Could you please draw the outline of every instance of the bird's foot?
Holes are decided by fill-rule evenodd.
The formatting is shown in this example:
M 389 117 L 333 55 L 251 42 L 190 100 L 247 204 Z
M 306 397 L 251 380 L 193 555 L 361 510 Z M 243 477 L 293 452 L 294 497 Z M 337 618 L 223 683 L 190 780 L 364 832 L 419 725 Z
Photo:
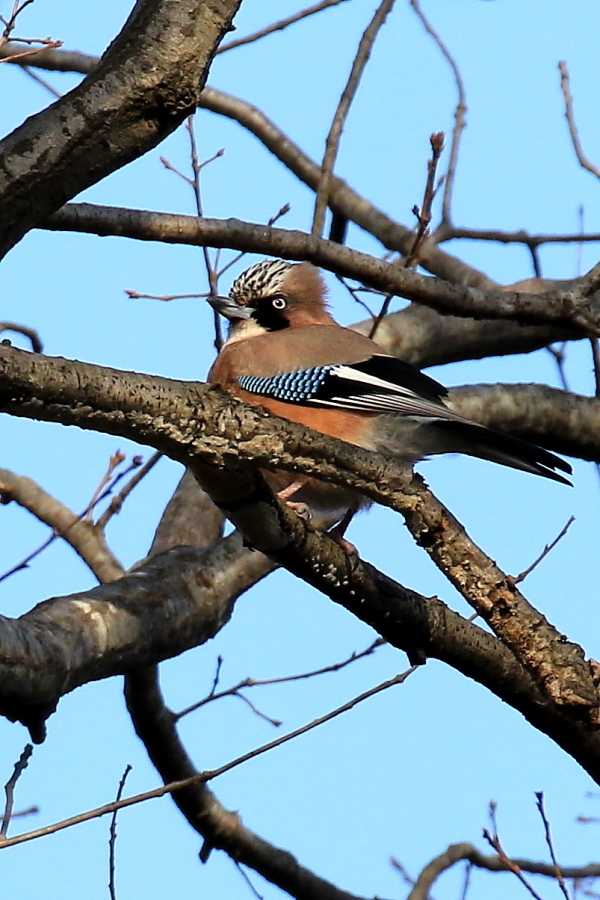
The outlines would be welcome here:
M 301 488 L 304 487 L 305 481 L 303 480 L 296 480 L 281 490 L 277 494 L 278 498 L 283 501 L 287 501 L 295 493 Z
M 344 535 L 357 510 L 355 509 L 349 509 L 335 526 L 327 532 L 330 537 L 347 553 L 352 556 L 359 556 L 357 549 L 352 543 L 345 539 Z
M 306 521 L 310 521 L 311 517 L 311 512 L 310 508 L 306 503 L 302 502 L 296 502 L 287 500 L 286 502 L 288 507 L 292 509 L 296 514 Z

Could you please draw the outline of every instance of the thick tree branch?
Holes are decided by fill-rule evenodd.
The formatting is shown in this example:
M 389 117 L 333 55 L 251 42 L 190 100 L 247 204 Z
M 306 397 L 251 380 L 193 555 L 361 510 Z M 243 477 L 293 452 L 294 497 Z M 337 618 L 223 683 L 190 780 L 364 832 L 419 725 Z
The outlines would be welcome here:
M 559 706 L 595 708 L 597 700 L 595 688 L 580 648 L 564 640 L 524 599 L 501 571 L 472 543 L 457 521 L 423 487 L 418 477 L 407 483 L 405 471 L 393 463 L 268 416 L 262 409 L 240 405 L 214 389 L 50 359 L 4 346 L 0 352 L 5 364 L 0 379 L 0 408 L 18 414 L 103 430 L 147 442 L 180 460 L 189 462 L 217 502 L 236 508 L 228 515 L 258 549 L 312 584 L 376 628 L 392 644 L 419 648 L 431 630 L 430 625 L 408 636 L 405 625 L 395 632 L 403 617 L 391 615 L 385 598 L 391 594 L 398 603 L 397 587 L 384 589 L 379 576 L 343 553 L 340 547 L 321 534 L 309 531 L 289 509 L 276 501 L 253 470 L 256 465 L 271 468 L 275 458 L 278 466 L 353 485 L 367 495 L 402 512 L 415 537 L 479 613 L 483 615 Z M 410 591 L 403 602 L 413 603 L 414 595 Z
M 242 222 L 234 219 L 217 220 L 172 214 L 98 206 L 90 204 L 68 204 L 39 225 L 46 229 L 90 232 L 104 236 L 113 235 L 133 237 L 137 239 L 200 246 L 224 247 L 298 260 L 306 260 L 344 276 L 357 279 L 387 294 L 395 294 L 431 307 L 442 313 L 475 318 L 511 319 L 523 323 L 577 326 L 600 332 L 600 315 L 595 294 L 600 291 L 600 264 L 582 277 L 568 282 L 568 286 L 535 294 L 500 288 L 485 291 L 418 274 L 399 265 L 341 245 L 300 232 Z
M 241 0 L 138 0 L 122 32 L 110 46 L 98 65 L 79 86 L 43 111 L 31 117 L 0 143 L 0 255 L 4 254 L 34 225 L 79 192 L 153 147 L 174 130 L 194 108 L 198 91 L 203 86 L 209 63 L 218 43 L 226 32 Z
M 43 739 L 43 722 L 51 713 L 62 695 L 84 683 L 122 673 L 134 667 L 170 658 L 213 637 L 229 618 L 236 598 L 271 569 L 271 565 L 259 555 L 241 547 L 241 537 L 235 535 L 205 553 L 192 547 L 178 548 L 156 556 L 119 580 L 82 593 L 45 601 L 17 620 L 0 617 L 2 686 L 0 705 L 1 713 L 31 728 L 33 740 Z
M 512 354 L 529 353 L 556 342 L 581 339 L 586 336 L 581 330 L 574 328 L 562 328 L 555 326 L 532 326 L 520 325 L 509 320 L 480 320 L 444 315 L 420 304 L 411 304 L 405 309 L 388 314 L 379 325 L 376 341 L 388 352 L 420 368 L 465 360 Z M 367 336 L 372 328 L 373 319 L 368 319 L 351 327 Z

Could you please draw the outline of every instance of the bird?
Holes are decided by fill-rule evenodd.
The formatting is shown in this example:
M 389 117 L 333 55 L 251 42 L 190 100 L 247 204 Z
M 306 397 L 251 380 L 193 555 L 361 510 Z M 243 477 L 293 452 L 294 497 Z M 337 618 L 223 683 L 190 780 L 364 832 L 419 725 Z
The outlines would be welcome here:
M 557 455 L 524 440 L 488 428 L 457 413 L 446 404 L 447 388 L 401 359 L 386 353 L 375 341 L 337 323 L 328 310 L 325 285 L 318 269 L 308 262 L 294 263 L 270 258 L 254 264 L 235 279 L 227 297 L 213 295 L 208 301 L 229 323 L 228 335 L 209 373 L 208 381 L 247 403 L 261 406 L 274 414 L 362 448 L 389 456 L 409 466 L 434 454 L 460 452 L 570 485 L 571 466 Z M 290 503 L 309 509 L 314 527 L 324 527 L 371 503 L 357 491 L 280 470 L 263 474 L 273 490 Z

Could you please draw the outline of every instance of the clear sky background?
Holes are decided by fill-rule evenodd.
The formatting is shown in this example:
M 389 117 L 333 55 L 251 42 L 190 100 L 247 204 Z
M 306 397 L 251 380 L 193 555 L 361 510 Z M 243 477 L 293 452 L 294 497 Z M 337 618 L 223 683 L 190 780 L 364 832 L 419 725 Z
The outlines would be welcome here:
M 598 826 L 576 824 L 576 815 L 600 815 L 591 780 L 570 758 L 484 689 L 433 659 L 406 682 L 322 727 L 223 776 L 213 786 L 221 801 L 263 837 L 293 852 L 302 864 L 356 895 L 403 898 L 408 890 L 388 861 L 394 854 L 413 875 L 450 843 L 469 840 L 487 852 L 482 836 L 489 800 L 496 800 L 504 848 L 513 855 L 548 858 L 533 791 L 544 790 L 560 862 L 579 865 L 600 858 Z M 568 61 L 581 138 L 588 156 L 600 165 L 598 0 L 423 0 L 424 10 L 454 55 L 465 82 L 469 110 L 455 189 L 454 218 L 457 225 L 565 233 L 579 229 L 578 208 L 583 205 L 586 231 L 600 231 L 599 182 L 577 165 L 564 119 L 557 62 Z M 1 267 L 1 317 L 38 328 L 47 353 L 177 378 L 204 379 L 213 354 L 210 312 L 202 301 L 161 302 L 127 299 L 125 288 L 160 295 L 206 290 L 201 249 L 34 230 L 8 256 Z M 574 514 L 577 518 L 567 536 L 525 583 L 525 593 L 559 629 L 600 658 L 597 549 L 600 482 L 592 465 L 576 463 L 574 489 L 472 459 L 450 458 L 420 465 L 431 486 L 491 556 L 510 573 L 521 572 Z M 421 201 L 431 132 L 451 131 L 457 92 L 445 61 L 405 0 L 399 0 L 378 40 L 344 133 L 337 172 L 359 191 L 404 224 L 411 224 L 411 207 Z M 339 661 L 374 638 L 370 629 L 288 574 L 280 571 L 240 600 L 232 622 L 210 643 L 161 666 L 168 704 L 179 710 L 210 690 L 217 657 L 223 655 L 222 683 L 292 674 Z M 359 39 L 376 6 L 372 0 L 350 0 L 284 32 L 216 58 L 208 82 L 258 105 L 314 158 L 318 158 Z M 123 710 L 121 678 L 85 686 L 63 700 L 18 787 L 16 808 L 39 804 L 41 813 L 22 827 L 40 826 L 112 800 L 125 765 L 133 764 L 126 794 L 153 788 L 159 781 Z M 166 797 L 122 812 L 118 822 L 117 888 L 119 900 L 176 896 L 234 900 L 252 896 L 232 861 L 215 852 L 205 867 L 197 859 L 200 841 Z M 293 206 L 282 227 L 310 229 L 313 196 L 241 128 L 210 113 L 199 113 L 196 126 L 201 159 L 226 150 L 204 173 L 203 198 L 207 216 L 265 222 L 287 201 Z M 0 853 L 0 891 L 7 900 L 108 897 L 108 819 L 103 819 Z M 77 511 L 85 507 L 114 449 L 138 450 L 111 437 L 3 417 L 0 465 L 31 477 Z M 309 683 L 256 689 L 250 698 L 289 731 L 407 667 L 403 653 L 384 647 L 372 657 Z M 92 188 L 79 198 L 104 204 L 194 213 L 192 190 L 158 162 L 161 154 L 183 171 L 190 164 L 186 132 L 182 129 L 156 150 Z M 468 614 L 466 606 L 412 541 L 399 517 L 379 508 L 359 517 L 349 534 L 363 556 L 406 585 Z M 99 54 L 120 28 L 131 6 L 112 0 L 97 4 L 37 0 L 21 17 L 19 34 L 62 39 L 66 48 Z M 215 767 L 274 737 L 276 730 L 234 699 L 225 699 L 184 720 L 182 734 L 199 769 Z M 0 584 L 3 614 L 15 617 L 45 598 L 91 587 L 94 579 L 69 548 L 56 543 L 27 569 Z M 110 545 L 127 567 L 146 554 L 160 513 L 180 475 L 179 466 L 164 459 L 109 526 Z M 431 373 L 447 384 L 534 380 L 560 386 L 555 360 L 544 352 L 436 368 Z M 448 249 L 504 284 L 532 275 L 530 255 L 520 246 L 456 243 Z M 2 134 L 50 102 L 49 94 L 14 66 L 0 66 L 0 122 Z M 19 561 L 47 535 L 47 529 L 11 504 L 0 509 L 0 572 Z M 597 245 L 542 248 L 543 274 L 567 279 L 597 262 Z M 300 8 L 296 0 L 246 0 L 235 23 L 241 36 Z M 588 395 L 594 391 L 589 347 L 585 342 L 569 348 L 566 370 L 570 388 Z M 6 780 L 28 737 L 21 725 L 0 723 L 0 783 Z M 504 898 L 524 891 L 510 876 L 474 872 L 470 897 Z M 327 277 L 335 314 L 345 324 L 364 318 L 333 277 Z M 434 886 L 437 900 L 460 896 L 461 868 Z M 351 227 L 348 244 L 379 253 L 376 242 Z M 78 82 L 77 76 L 44 75 L 61 92 Z M 283 895 L 251 873 L 258 892 L 267 900 Z M 545 897 L 558 896 L 556 885 L 537 883 Z M 235 274 L 258 259 L 249 255 L 234 269 Z M 0 0 L 0 11 L 6 16 L 13 4 Z

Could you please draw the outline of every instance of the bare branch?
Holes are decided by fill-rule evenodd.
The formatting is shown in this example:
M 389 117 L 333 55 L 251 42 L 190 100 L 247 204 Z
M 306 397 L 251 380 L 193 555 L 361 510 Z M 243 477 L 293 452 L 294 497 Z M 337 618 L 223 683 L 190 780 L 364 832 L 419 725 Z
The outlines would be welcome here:
M 9 331 L 21 334 L 29 339 L 32 351 L 40 353 L 43 352 L 43 344 L 38 333 L 35 329 L 17 323 L 4 321 L 5 322 L 0 322 L 0 332 Z
M 127 498 L 134 489 L 152 469 L 160 459 L 162 454 L 156 451 L 144 464 L 140 466 L 132 477 L 116 496 L 112 498 L 111 502 L 99 518 L 95 524 L 95 528 L 99 530 L 104 530 L 107 524 L 113 516 L 121 511 L 123 504 Z
M 510 580 L 515 584 L 522 582 L 542 561 L 551 551 L 567 533 L 570 527 L 575 520 L 575 516 L 571 516 L 555 539 L 550 543 L 545 546 L 543 550 L 530 566 L 518 575 Z
M 234 120 L 254 134 L 288 169 L 313 190 L 317 190 L 321 174 L 321 168 L 311 159 L 258 108 L 241 99 L 207 86 L 199 96 L 199 106 Z M 361 228 L 375 236 L 388 250 L 407 253 L 415 237 L 412 230 L 392 219 L 355 191 L 339 177 L 332 176 L 328 204 L 332 212 L 355 223 Z M 484 289 L 494 287 L 496 283 L 481 272 L 437 248 L 434 242 L 429 242 L 421 256 L 421 266 L 446 280 Z
M 581 278 L 559 283 L 569 286 L 536 294 L 512 287 L 485 291 L 428 277 L 334 242 L 297 232 L 251 224 L 232 219 L 223 221 L 171 214 L 97 206 L 90 204 L 68 204 L 38 226 L 51 230 L 83 231 L 104 235 L 118 235 L 170 243 L 224 247 L 300 260 L 306 260 L 342 275 L 359 280 L 386 293 L 393 293 L 432 307 L 443 313 L 476 318 L 505 318 L 524 323 L 572 325 L 600 334 L 600 318 L 594 298 L 600 287 L 600 264 Z
M 63 202 L 153 147 L 175 129 L 195 107 L 198 89 L 203 85 L 214 50 L 228 28 L 241 0 L 222 0 L 213 8 L 201 0 L 187 0 L 174 5 L 168 0 L 139 0 L 123 29 L 107 50 L 90 78 L 56 102 L 27 120 L 0 142 L 0 155 L 11 160 L 11 165 L 0 170 L 0 255 L 4 255 L 31 228 Z M 29 148 L 26 154 L 21 151 L 25 144 Z M 162 53 L 156 54 L 157 42 Z
M 544 826 L 546 840 L 555 871 L 555 877 L 566 900 L 571 900 L 564 879 L 562 871 L 557 859 L 551 832 L 550 823 L 547 817 L 544 806 L 544 797 L 543 792 L 535 792 L 536 800 L 536 804 Z
M 0 469 L 0 497 L 2 503 L 15 502 L 26 509 L 40 520 L 53 529 L 52 540 L 59 536 L 72 546 L 75 551 L 101 581 L 113 581 L 121 576 L 123 569 L 117 558 L 112 554 L 103 537 L 91 524 L 75 514 L 31 479 L 17 475 L 5 469 Z
M 545 347 L 553 341 L 583 339 L 583 332 L 573 329 L 544 326 L 525 326 L 506 320 L 478 320 L 441 314 L 420 304 L 412 304 L 401 310 L 387 315 L 379 327 L 376 341 L 390 353 L 420 368 L 424 367 L 467 359 L 479 359 L 489 356 L 526 353 Z M 372 326 L 373 314 L 368 310 L 370 318 L 351 327 L 361 333 L 368 334 Z
M 109 892 L 111 900 L 116 900 L 115 873 L 115 854 L 117 831 L 116 832 L 117 816 L 118 810 L 115 810 L 111 818 L 109 833 Z M 127 778 L 133 767 L 128 764 L 125 769 L 119 783 L 116 798 L 116 802 L 120 801 L 122 796 Z
M 326 209 L 328 204 L 332 177 L 341 137 L 345 122 L 365 68 L 370 56 L 374 42 L 389 13 L 393 7 L 395 0 L 382 0 L 361 38 L 351 69 L 350 74 L 334 115 L 327 138 L 316 195 L 311 234 L 318 237 L 322 234 Z
M 512 232 L 495 229 L 462 228 L 451 225 L 444 225 L 443 230 L 438 230 L 432 238 L 438 241 L 444 241 L 458 239 L 495 242 L 503 244 L 522 243 L 530 249 L 535 249 L 545 244 L 566 243 L 600 242 L 600 233 L 583 234 L 579 233 L 567 234 L 530 234 L 522 229 Z
M 558 66 L 561 77 L 561 89 L 563 94 L 565 105 L 565 113 L 573 146 L 578 160 L 581 166 L 600 179 L 600 168 L 589 161 L 585 155 L 582 148 L 574 115 L 572 97 L 570 91 L 570 83 L 567 65 L 564 61 L 560 61 Z
M 221 45 L 217 50 L 215 55 L 223 53 L 238 47 L 244 45 L 257 41 L 271 34 L 284 29 L 293 24 L 330 7 L 338 5 L 347 0 L 321 0 L 321 1 L 307 8 L 289 16 L 244 37 L 232 40 Z
M 488 856 L 484 855 L 468 842 L 451 845 L 445 851 L 429 863 L 421 872 L 407 900 L 426 900 L 429 894 L 429 890 L 437 878 L 445 871 L 460 861 L 465 860 L 469 861 L 473 866 L 493 872 L 505 872 L 514 871 L 512 865 L 523 871 L 556 879 L 556 871 L 554 865 L 520 858 L 514 858 L 510 860 L 500 855 Z M 600 877 L 600 864 L 594 863 L 583 866 L 562 867 L 563 878 L 582 879 L 592 877 Z
M 458 93 L 458 100 L 454 115 L 455 121 L 452 137 L 448 169 L 446 174 L 442 207 L 442 227 L 451 222 L 451 210 L 452 194 L 458 160 L 461 136 L 466 124 L 465 116 L 467 111 L 466 96 L 464 85 L 457 63 L 438 34 L 433 28 L 424 14 L 418 0 L 410 0 L 410 4 L 421 21 L 425 29 L 430 35 L 451 67 Z
M 359 695 L 336 709 L 289 733 L 250 751 L 215 769 L 198 773 L 182 780 L 165 785 L 159 788 L 138 794 L 123 800 L 119 800 L 63 820 L 54 824 L 7 839 L 0 832 L 0 849 L 19 844 L 54 833 L 84 822 L 148 800 L 158 798 L 195 784 L 204 784 L 250 760 L 271 750 L 299 736 L 352 709 L 357 705 L 375 695 L 393 686 L 403 683 L 416 667 L 412 667 L 406 671 Z
M 285 676 L 269 679 L 260 679 L 247 678 L 242 680 L 232 687 L 216 693 L 216 688 L 220 671 L 220 665 L 218 665 L 215 681 L 209 694 L 203 699 L 184 709 L 178 713 L 174 714 L 176 721 L 207 704 L 208 703 L 226 696 L 237 695 L 244 688 L 287 683 L 312 678 L 319 675 L 337 672 L 356 661 L 372 654 L 377 648 L 385 643 L 384 639 L 378 638 L 363 651 L 353 652 L 346 660 L 312 671 L 289 676 Z M 221 656 L 217 662 L 222 663 Z M 241 699 L 247 700 L 242 695 Z
M 30 758 L 33 752 L 33 745 L 27 744 L 16 763 L 12 774 L 5 786 L 6 801 L 5 808 L 0 829 L 0 842 L 6 839 L 9 823 L 13 817 L 14 795 L 14 791 L 19 778 L 27 766 Z

